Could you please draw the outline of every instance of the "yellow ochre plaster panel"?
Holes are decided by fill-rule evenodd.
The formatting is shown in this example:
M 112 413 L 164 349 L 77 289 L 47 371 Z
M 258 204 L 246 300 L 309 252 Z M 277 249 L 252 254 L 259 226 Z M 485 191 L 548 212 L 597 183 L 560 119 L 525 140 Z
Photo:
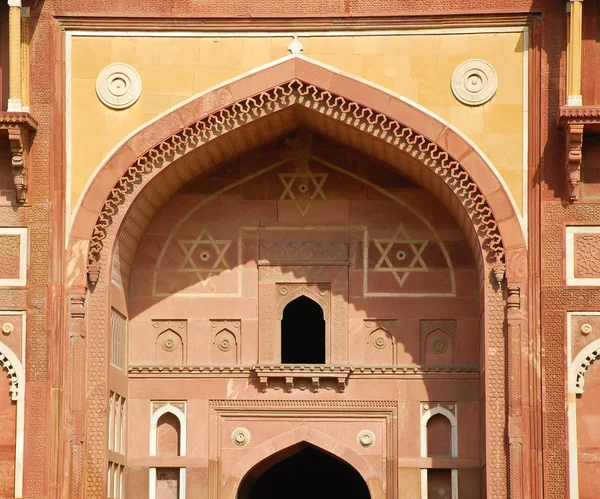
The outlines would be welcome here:
M 429 109 L 453 124 L 481 148 L 502 175 L 519 205 L 522 209 L 523 184 L 523 54 L 524 34 L 520 32 L 502 33 L 374 35 L 356 36 L 298 36 L 304 47 L 303 54 L 387 88 Z M 111 149 L 127 135 L 152 118 L 193 95 L 254 68 L 288 55 L 287 47 L 292 37 L 240 37 L 234 37 L 72 36 L 71 68 L 71 207 L 75 206 L 90 176 Z M 450 82 L 455 68 L 464 61 L 471 58 L 482 59 L 494 66 L 498 76 L 498 89 L 492 100 L 482 106 L 470 107 L 462 104 L 452 94 Z M 138 101 L 129 109 L 113 110 L 103 105 L 96 95 L 95 86 L 97 74 L 107 65 L 116 62 L 131 64 L 142 77 L 142 92 Z

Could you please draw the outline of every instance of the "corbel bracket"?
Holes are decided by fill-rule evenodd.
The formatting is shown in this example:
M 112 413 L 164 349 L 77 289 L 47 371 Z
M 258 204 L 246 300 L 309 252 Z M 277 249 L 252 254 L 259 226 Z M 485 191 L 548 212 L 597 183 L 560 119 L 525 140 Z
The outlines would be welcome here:
M 16 196 L 17 203 L 24 204 L 27 200 L 27 193 L 29 185 L 29 152 L 32 138 L 37 130 L 38 126 L 37 122 L 33 119 L 29 113 L 0 112 L 0 130 L 6 131 L 9 142 L 11 154 L 12 173 Z
M 566 162 L 565 169 L 567 194 L 570 202 L 577 201 L 580 197 L 581 170 L 582 160 L 583 138 L 584 125 L 578 124 L 568 124 L 565 129 L 566 147 Z
M 583 141 L 584 133 L 600 133 L 600 108 L 593 106 L 564 106 L 560 110 L 557 122 L 558 127 L 564 129 L 565 135 L 565 183 L 566 191 L 569 202 L 574 202 L 580 200 L 581 196 L 581 173 L 583 154 Z

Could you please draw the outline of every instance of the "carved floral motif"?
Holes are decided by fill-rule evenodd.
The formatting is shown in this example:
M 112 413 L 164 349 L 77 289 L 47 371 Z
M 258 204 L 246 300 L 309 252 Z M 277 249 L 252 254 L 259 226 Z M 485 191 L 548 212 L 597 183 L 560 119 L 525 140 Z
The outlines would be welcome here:
M 362 430 L 357 436 L 357 440 L 360 446 L 364 448 L 369 448 L 373 446 L 375 442 L 375 434 L 370 430 Z
M 250 439 L 250 432 L 245 428 L 240 427 L 235 429 L 232 433 L 231 438 L 234 444 L 241 447 L 245 446 L 249 443 Z

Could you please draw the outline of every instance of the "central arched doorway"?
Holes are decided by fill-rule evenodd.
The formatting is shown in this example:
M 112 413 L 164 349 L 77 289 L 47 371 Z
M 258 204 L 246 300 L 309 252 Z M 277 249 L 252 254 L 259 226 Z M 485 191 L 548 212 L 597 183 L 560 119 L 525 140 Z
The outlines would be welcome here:
M 367 484 L 359 473 L 347 463 L 328 453 L 308 444 L 304 443 L 283 450 L 260 462 L 247 473 L 240 486 L 237 499 L 279 499 L 284 497 L 288 499 L 323 498 L 365 499 L 371 498 Z

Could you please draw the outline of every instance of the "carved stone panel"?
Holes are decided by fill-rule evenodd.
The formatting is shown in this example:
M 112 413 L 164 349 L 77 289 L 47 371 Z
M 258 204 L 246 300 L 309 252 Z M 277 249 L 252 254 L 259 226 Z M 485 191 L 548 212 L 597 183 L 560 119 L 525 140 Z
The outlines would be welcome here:
M 396 364 L 396 341 L 393 334 L 397 324 L 397 320 L 383 320 L 365 319 L 364 326 L 366 338 L 365 365 L 392 365 Z
M 568 226 L 566 229 L 565 242 L 565 255 L 566 275 L 567 285 L 578 286 L 600 286 L 600 226 Z
M 0 228 L 0 287 L 9 286 L 24 286 L 26 283 L 27 261 L 27 228 Z
M 187 363 L 187 320 L 152 320 L 152 326 L 154 333 L 154 351 L 153 360 L 154 364 L 167 366 L 174 365 L 182 365 Z
M 281 319 L 285 306 L 299 296 L 304 295 L 318 303 L 323 309 L 326 326 L 326 362 L 339 364 L 347 362 L 348 302 L 348 268 L 344 266 L 317 266 L 306 267 L 282 266 L 259 266 L 259 363 L 280 363 L 281 355 Z
M 455 364 L 455 352 L 456 320 L 420 320 L 420 356 L 422 365 L 427 366 L 447 366 Z
M 238 318 L 237 320 L 210 320 L 211 334 L 210 360 L 212 364 L 224 364 L 231 365 L 239 363 L 241 355 L 241 322 Z

